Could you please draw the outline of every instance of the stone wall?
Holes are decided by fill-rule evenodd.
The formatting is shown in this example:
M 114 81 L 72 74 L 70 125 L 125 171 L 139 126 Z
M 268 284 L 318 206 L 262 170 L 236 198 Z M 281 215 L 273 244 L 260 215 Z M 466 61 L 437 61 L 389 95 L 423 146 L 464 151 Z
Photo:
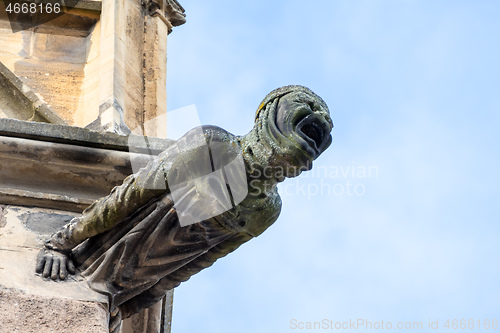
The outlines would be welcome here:
M 74 213 L 54 210 L 5 205 L 0 206 L 0 332 L 31 332 L 35 333 L 46 332 L 65 332 L 69 333 L 78 332 L 108 332 L 107 298 L 102 295 L 91 290 L 83 279 L 78 274 L 63 282 L 55 282 L 35 274 L 35 265 L 37 254 L 43 245 L 43 241 L 75 215 Z
M 0 290 L 1 294 L 0 315 L 0 332 L 107 332 L 108 318 L 106 297 L 91 290 L 80 276 L 76 275 L 63 282 L 55 282 L 35 274 L 35 263 L 37 255 L 45 240 L 94 201 L 109 193 L 114 185 L 118 185 L 137 168 L 143 165 L 172 143 L 168 140 L 153 138 L 145 139 L 139 136 L 125 137 L 110 133 L 103 133 L 75 127 L 0 119 Z M 164 301 L 123 322 L 123 333 L 163 333 L 169 331 L 171 308 L 172 292 Z M 66 323 L 84 323 L 67 327 Z

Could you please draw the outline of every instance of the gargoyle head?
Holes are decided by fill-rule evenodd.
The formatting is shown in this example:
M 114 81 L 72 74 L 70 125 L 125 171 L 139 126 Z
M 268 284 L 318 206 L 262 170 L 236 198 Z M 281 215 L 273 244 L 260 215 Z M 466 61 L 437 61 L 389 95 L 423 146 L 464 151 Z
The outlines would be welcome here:
M 332 141 L 330 132 L 333 128 L 333 123 L 330 117 L 328 106 L 319 96 L 306 87 L 293 85 L 277 89 L 268 94 L 258 108 L 256 115 L 256 125 L 254 129 L 258 132 L 258 137 L 272 152 L 269 157 L 269 166 L 283 168 L 285 177 L 295 177 L 305 170 L 310 170 L 314 160 L 328 148 Z

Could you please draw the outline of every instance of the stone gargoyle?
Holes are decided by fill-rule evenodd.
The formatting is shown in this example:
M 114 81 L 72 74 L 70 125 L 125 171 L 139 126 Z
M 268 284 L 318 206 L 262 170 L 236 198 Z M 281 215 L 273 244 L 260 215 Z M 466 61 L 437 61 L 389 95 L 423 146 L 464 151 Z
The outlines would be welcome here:
M 300 86 L 286 86 L 273 91 L 261 103 L 256 113 L 255 127 L 245 136 L 236 136 L 216 126 L 204 126 L 193 129 L 169 147 L 143 169 L 125 179 L 122 185 L 114 188 L 109 195 L 97 201 L 52 236 L 38 255 L 36 271 L 44 277 L 63 280 L 78 269 L 87 281 L 90 288 L 109 297 L 110 311 L 110 331 L 117 329 L 121 321 L 158 301 L 170 290 L 264 231 L 277 220 L 281 207 L 281 200 L 276 186 L 287 177 L 294 177 L 312 168 L 312 162 L 330 146 L 332 139 L 330 133 L 333 126 L 326 103 L 308 88 Z

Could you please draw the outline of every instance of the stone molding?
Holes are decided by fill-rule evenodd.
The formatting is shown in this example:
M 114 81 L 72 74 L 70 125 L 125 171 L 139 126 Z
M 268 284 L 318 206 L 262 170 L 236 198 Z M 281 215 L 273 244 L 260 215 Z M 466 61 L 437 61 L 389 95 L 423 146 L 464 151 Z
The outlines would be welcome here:
M 12 118 L 23 120 L 46 122 L 56 124 L 64 125 L 67 123 L 47 106 L 48 105 L 39 99 L 36 95 L 33 90 L 24 83 L 0 61 L 0 110 L 5 114 Z
M 170 144 L 170 140 L 151 138 L 147 140 L 139 136 L 124 137 L 111 133 L 101 133 L 91 130 L 66 126 L 20 121 L 9 119 L 0 119 L 0 158 L 2 162 L 0 170 L 0 204 L 31 206 L 80 212 L 97 199 L 108 194 L 114 186 L 120 185 L 124 178 L 133 173 L 132 164 L 136 168 L 143 166 L 154 156 L 158 154 Z

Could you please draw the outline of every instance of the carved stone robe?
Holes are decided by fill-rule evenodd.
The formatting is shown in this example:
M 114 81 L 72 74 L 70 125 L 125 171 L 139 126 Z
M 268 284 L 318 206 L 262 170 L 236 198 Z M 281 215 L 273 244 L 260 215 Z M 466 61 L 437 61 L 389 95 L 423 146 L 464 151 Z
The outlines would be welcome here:
M 126 316 L 133 314 L 159 300 L 167 292 L 249 240 L 259 235 L 277 219 L 281 208 L 281 200 L 275 187 L 256 195 L 247 195 L 250 186 L 249 167 L 244 161 L 239 138 L 218 127 L 208 126 L 191 131 L 161 154 L 158 158 L 136 174 L 130 176 L 108 196 L 98 201 L 86 210 L 80 219 L 74 222 L 68 232 L 70 240 L 77 243 L 89 234 L 95 234 L 73 250 L 73 257 L 93 290 L 109 295 L 111 310 L 119 306 Z M 237 167 L 227 167 L 232 164 Z

